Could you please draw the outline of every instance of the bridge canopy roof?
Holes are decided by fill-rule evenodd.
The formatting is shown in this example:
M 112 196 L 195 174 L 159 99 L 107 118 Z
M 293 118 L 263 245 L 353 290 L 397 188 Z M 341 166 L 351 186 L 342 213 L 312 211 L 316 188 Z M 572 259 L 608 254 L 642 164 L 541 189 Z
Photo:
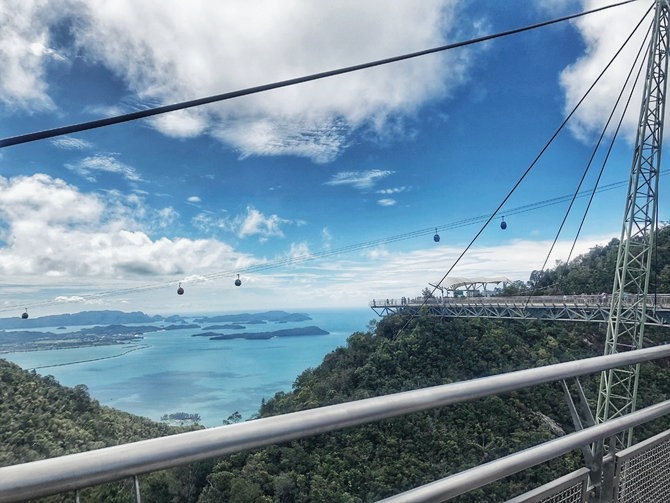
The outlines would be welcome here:
M 489 284 L 493 284 L 497 285 L 501 284 L 512 283 L 512 279 L 502 276 L 496 277 L 481 277 L 473 278 L 453 277 L 444 279 L 442 282 L 436 284 L 430 283 L 430 285 L 442 290 L 454 290 L 463 287 L 467 290 L 474 290 L 480 287 L 486 289 Z

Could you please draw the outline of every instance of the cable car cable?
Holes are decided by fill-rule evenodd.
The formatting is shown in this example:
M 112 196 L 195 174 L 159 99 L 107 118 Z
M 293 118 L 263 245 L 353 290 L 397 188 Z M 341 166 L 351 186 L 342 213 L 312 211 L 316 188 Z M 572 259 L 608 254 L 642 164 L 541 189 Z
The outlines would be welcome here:
M 333 250 L 323 250 L 309 254 L 302 255 L 274 261 L 245 268 L 240 268 L 201 275 L 204 280 L 215 280 L 232 276 L 235 270 L 245 273 L 254 273 L 301 263 L 331 256 L 366 250 L 378 246 L 421 237 L 432 233 L 435 228 L 425 228 L 417 230 L 360 243 L 349 245 Z M 96 300 L 102 298 L 162 289 L 173 285 L 175 281 L 166 281 L 139 286 L 105 291 L 87 295 L 78 295 L 81 300 Z M 506 215 L 517 215 L 556 205 L 571 199 L 572 193 L 512 208 L 507 208 Z M 451 230 L 461 228 L 485 221 L 491 216 L 487 214 L 460 220 L 436 227 L 440 230 Z M 578 194 L 579 198 L 604 192 L 616 189 L 626 185 L 629 181 L 623 180 L 604 185 L 594 190 L 583 191 Z M 30 307 L 38 307 L 55 305 L 64 303 L 53 299 L 29 304 Z M 0 312 L 10 311 L 16 309 L 18 305 L 9 305 L 0 308 Z M 668 169 L 660 172 L 667 173 Z

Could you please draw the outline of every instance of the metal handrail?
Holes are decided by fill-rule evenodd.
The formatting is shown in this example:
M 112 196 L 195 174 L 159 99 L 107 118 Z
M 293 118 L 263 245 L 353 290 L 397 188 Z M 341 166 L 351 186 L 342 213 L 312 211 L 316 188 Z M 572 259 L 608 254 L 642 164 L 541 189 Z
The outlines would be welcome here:
M 448 477 L 382 500 L 385 503 L 424 503 L 441 502 L 555 458 L 580 447 L 608 437 L 670 413 L 670 399 L 618 418 L 561 437 L 458 473 Z
M 476 399 L 546 383 L 670 356 L 670 344 L 615 354 L 562 363 L 372 398 L 239 423 L 148 440 L 28 463 L 0 468 L 0 502 L 18 501 L 60 493 L 228 454 L 302 438 L 393 417 Z

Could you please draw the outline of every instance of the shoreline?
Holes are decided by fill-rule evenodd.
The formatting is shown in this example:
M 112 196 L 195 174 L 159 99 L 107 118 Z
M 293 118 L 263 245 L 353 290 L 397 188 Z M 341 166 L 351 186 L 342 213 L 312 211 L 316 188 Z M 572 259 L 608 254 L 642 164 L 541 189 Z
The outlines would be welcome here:
M 66 366 L 99 361 L 121 357 L 126 355 L 132 352 L 149 348 L 152 346 L 144 344 L 144 345 L 138 346 L 118 354 L 108 356 L 89 359 L 70 362 L 47 365 L 40 366 L 28 368 L 25 370 L 38 370 L 47 368 L 58 367 Z M 66 348 L 60 348 L 63 349 L 68 349 Z

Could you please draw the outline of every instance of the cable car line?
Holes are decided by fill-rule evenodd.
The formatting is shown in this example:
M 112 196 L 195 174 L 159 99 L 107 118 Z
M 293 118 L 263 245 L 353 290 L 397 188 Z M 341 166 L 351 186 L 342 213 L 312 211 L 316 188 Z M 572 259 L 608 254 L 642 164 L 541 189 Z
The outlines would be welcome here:
M 617 3 L 519 28 L 505 31 L 415 52 L 365 63 L 295 78 L 202 98 L 147 109 L 96 120 L 0 139 L 0 148 L 16 145 L 108 126 L 204 105 L 290 86 L 331 77 L 428 55 L 492 40 L 571 20 L 601 11 L 634 2 L 638 0 L 625 0 Z
M 456 221 L 433 228 L 425 228 L 387 237 L 345 246 L 340 248 L 328 250 L 322 250 L 308 254 L 290 257 L 252 266 L 216 272 L 199 276 L 206 280 L 214 280 L 226 278 L 234 275 L 235 271 L 250 274 L 283 267 L 287 265 L 294 265 L 313 260 L 370 249 L 382 245 L 417 238 L 432 234 L 438 230 L 451 230 L 465 227 L 488 220 L 490 214 L 485 214 Z M 163 289 L 174 285 L 175 281 L 166 281 L 139 286 L 105 291 L 86 295 L 79 295 L 77 300 L 94 300 L 103 298 Z M 517 215 L 556 205 L 570 200 L 574 194 L 565 195 L 546 199 L 541 201 L 507 209 L 506 215 Z M 616 189 L 625 186 L 629 181 L 623 180 L 601 186 L 596 191 L 588 190 L 583 191 L 578 194 L 579 198 Z M 47 300 L 42 302 L 30 303 L 29 307 L 39 307 L 63 304 L 63 301 Z M 16 310 L 19 306 L 18 305 L 0 307 L 0 312 Z M 667 173 L 666 169 L 660 173 Z M 178 283 L 179 287 L 184 281 Z

